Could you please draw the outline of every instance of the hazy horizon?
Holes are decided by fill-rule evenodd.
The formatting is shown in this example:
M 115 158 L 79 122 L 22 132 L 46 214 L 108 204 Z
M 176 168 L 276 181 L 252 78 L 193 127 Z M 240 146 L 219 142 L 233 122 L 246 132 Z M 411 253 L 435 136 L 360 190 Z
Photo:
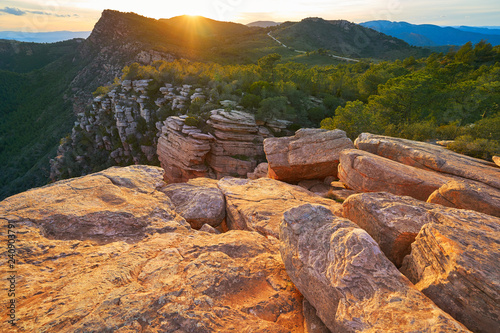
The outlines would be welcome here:
M 239 0 L 216 0 L 212 1 L 190 0 L 179 2 L 166 1 L 162 3 L 146 0 L 139 2 L 113 0 L 104 2 L 95 0 L 65 1 L 46 2 L 38 0 L 15 1 L 2 1 L 0 8 L 0 31 L 46 32 L 59 31 L 91 31 L 105 9 L 112 9 L 124 12 L 132 12 L 155 19 L 175 17 L 181 15 L 198 15 L 221 21 L 229 21 L 246 24 L 256 21 L 298 21 L 307 17 L 319 17 L 330 20 L 335 19 L 343 19 L 357 23 L 375 20 L 404 21 L 414 24 L 433 24 L 441 26 L 497 26 L 500 15 L 500 7 L 496 0 L 479 0 L 471 4 L 466 0 L 446 1 L 437 4 L 428 0 L 419 1 L 418 3 L 399 0 L 361 0 L 347 1 L 343 0 L 335 2 L 320 0 L 309 2 L 298 0 L 289 1 L 281 0 L 255 0 L 251 1 Z

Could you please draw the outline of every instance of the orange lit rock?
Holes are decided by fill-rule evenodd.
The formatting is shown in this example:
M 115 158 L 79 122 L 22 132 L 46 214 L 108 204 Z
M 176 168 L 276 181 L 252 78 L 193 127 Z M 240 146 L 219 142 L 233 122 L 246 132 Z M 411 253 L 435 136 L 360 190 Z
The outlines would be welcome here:
M 351 140 L 347 138 L 345 132 L 340 130 L 336 130 L 330 131 L 322 129 L 300 129 L 292 137 L 270 138 L 264 140 L 264 149 L 269 166 L 269 177 L 275 179 L 288 182 L 295 182 L 306 179 L 322 179 L 328 176 L 336 176 L 339 162 L 339 154 L 341 150 L 354 147 Z
M 412 285 L 383 254 L 375 241 L 363 230 L 347 219 L 336 217 L 327 209 L 321 206 L 307 204 L 288 210 L 284 214 L 280 229 L 280 251 L 288 274 L 298 289 L 316 310 L 319 318 L 333 332 L 469 332 L 466 328 L 439 308 Z
M 426 217 L 428 222 L 422 228 L 412 246 L 411 254 L 405 258 L 401 271 L 415 284 L 416 288 L 420 290 L 446 312 L 475 332 L 497 332 L 500 325 L 500 286 L 499 282 L 500 272 L 500 218 L 468 210 L 446 208 L 431 210 Z
M 399 195 L 406 195 L 424 201 L 437 189 L 453 178 L 436 172 L 419 169 L 364 151 L 355 149 L 341 151 L 340 155 L 339 178 L 344 183 L 350 188 L 358 192 L 377 192 L 384 191 Z
M 431 194 L 427 201 L 427 202 L 440 204 L 446 206 L 456 208 L 473 210 L 495 216 L 500 217 L 500 190 L 478 182 L 464 181 L 450 181 Z
M 312 193 L 298 186 L 291 185 L 275 180 L 268 178 L 262 178 L 255 180 L 242 179 L 226 177 L 219 181 L 219 187 L 225 195 L 226 201 L 227 222 L 230 229 L 236 229 L 257 231 L 262 234 L 277 237 L 279 236 L 279 226 L 283 212 L 290 208 L 307 203 L 313 203 L 322 205 L 333 211 L 338 211 L 341 215 L 341 205 L 332 200 L 323 198 Z

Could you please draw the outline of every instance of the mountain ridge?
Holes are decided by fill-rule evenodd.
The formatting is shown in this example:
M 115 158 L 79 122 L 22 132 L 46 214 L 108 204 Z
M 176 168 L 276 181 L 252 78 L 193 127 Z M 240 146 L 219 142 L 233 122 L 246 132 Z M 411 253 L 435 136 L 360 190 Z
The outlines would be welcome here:
M 419 46 L 459 45 L 463 45 L 470 41 L 475 44 L 482 40 L 486 40 L 493 45 L 500 45 L 500 35 L 488 35 L 469 31 L 465 31 L 451 27 L 442 27 L 430 24 L 424 24 L 418 25 L 405 22 L 398 22 L 382 20 L 371 21 L 360 23 L 361 26 L 367 27 L 375 30 L 401 39 L 412 45 Z

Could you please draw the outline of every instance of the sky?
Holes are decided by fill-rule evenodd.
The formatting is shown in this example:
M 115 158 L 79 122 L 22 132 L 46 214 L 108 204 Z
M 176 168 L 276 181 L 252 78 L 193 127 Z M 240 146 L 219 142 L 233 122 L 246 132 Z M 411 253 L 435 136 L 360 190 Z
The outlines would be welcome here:
M 8 1 L 0 0 L 0 31 L 14 31 L 35 32 L 67 30 L 72 31 L 90 31 L 98 20 L 103 9 L 111 9 L 127 12 L 134 12 L 144 16 L 155 18 L 168 18 L 180 15 L 199 15 L 222 21 L 231 21 L 245 24 L 260 20 L 267 20 L 279 22 L 288 21 L 298 21 L 307 17 L 321 17 L 325 19 L 344 19 L 357 23 L 374 20 L 404 21 L 415 24 L 434 24 L 444 26 L 500 26 L 500 0 L 446 0 L 442 1 L 430 0 L 337 0 L 333 1 L 315 0 L 308 1 L 304 0 L 133 0 L 50 0 L 44 1 L 40 0 Z

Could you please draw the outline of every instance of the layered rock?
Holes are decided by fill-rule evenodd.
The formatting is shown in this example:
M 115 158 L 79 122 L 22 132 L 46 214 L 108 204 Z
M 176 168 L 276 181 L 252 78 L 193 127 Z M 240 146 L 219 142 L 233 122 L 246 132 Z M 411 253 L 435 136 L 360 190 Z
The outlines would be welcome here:
M 456 153 L 439 146 L 421 142 L 366 133 L 362 133 L 355 141 L 355 146 L 359 149 L 367 151 L 377 155 L 382 156 L 401 163 L 425 170 L 433 170 L 442 173 L 458 176 L 464 178 L 481 182 L 493 187 L 500 189 L 500 168 L 496 167 L 493 163 L 463 155 Z
M 427 222 L 422 228 L 412 246 L 411 254 L 405 258 L 401 270 L 415 285 L 421 291 L 430 298 L 441 308 L 475 332 L 497 332 L 500 325 L 500 286 L 499 282 L 500 270 L 499 264 L 500 242 L 500 219 L 473 211 L 447 208 L 449 209 L 434 209 L 425 216 Z
M 157 154 L 162 166 L 165 171 L 164 176 L 165 181 L 169 183 L 183 182 L 191 178 L 201 177 L 205 177 L 209 175 L 209 169 L 206 162 L 208 152 L 210 151 L 210 142 L 215 139 L 212 135 L 206 134 L 202 134 L 201 131 L 194 130 L 188 131 L 184 130 L 184 125 L 185 118 L 175 117 L 170 117 L 163 123 L 165 124 L 162 128 L 162 134 L 158 139 Z
M 440 204 L 446 206 L 456 208 L 473 210 L 495 216 L 500 217 L 500 190 L 478 182 L 462 181 L 450 181 L 431 194 L 427 201 L 427 202 Z
M 339 211 L 340 214 L 341 205 L 332 200 L 326 199 L 318 196 L 300 187 L 291 185 L 268 178 L 262 178 L 255 180 L 242 179 L 226 177 L 220 180 L 218 184 L 226 199 L 227 224 L 230 229 L 236 229 L 256 231 L 262 234 L 277 237 L 279 236 L 279 226 L 283 212 L 290 208 L 307 203 L 313 203 L 322 205 L 333 211 Z
M 185 117 L 169 117 L 165 122 L 158 145 L 158 155 L 162 166 L 165 170 L 165 181 L 170 182 L 184 182 L 191 178 L 202 177 L 207 177 L 219 179 L 225 176 L 232 176 L 245 177 L 256 168 L 258 163 L 265 160 L 263 145 L 264 138 L 271 136 L 270 130 L 265 125 L 257 125 L 253 115 L 240 111 L 226 111 L 221 109 L 212 111 L 207 124 L 211 129 L 212 134 L 205 134 L 197 128 L 185 124 Z
M 429 210 L 436 208 L 436 205 L 428 204 L 410 197 L 403 197 L 384 192 L 377 193 L 366 193 L 351 195 L 343 204 L 343 216 L 352 221 L 367 232 L 378 244 L 385 255 L 398 267 L 400 267 L 405 256 L 410 254 L 411 246 L 422 227 L 427 221 L 423 218 Z
M 435 332 L 469 332 L 466 328 L 440 309 L 411 284 L 382 253 L 374 240 L 363 230 L 349 220 L 336 217 L 325 207 L 307 204 L 291 209 L 284 213 L 283 220 L 280 229 L 280 252 L 289 276 L 300 291 L 314 307 L 324 324 L 333 332 L 355 332 L 359 331 L 374 332 L 414 332 L 418 331 Z
M 290 182 L 295 182 L 306 179 L 322 179 L 328 176 L 336 176 L 339 162 L 339 154 L 343 149 L 352 148 L 354 147 L 351 140 L 347 138 L 345 132 L 340 130 L 336 130 L 330 131 L 322 129 L 299 129 L 293 137 L 269 138 L 264 141 L 264 148 L 269 165 L 269 177 L 275 179 Z
M 137 167 L 113 168 L 97 174 L 61 182 L 14 196 L 0 203 L 0 218 L 2 225 L 13 224 L 18 238 L 16 264 L 17 276 L 16 285 L 19 295 L 16 300 L 17 330 L 24 332 L 175 332 L 229 332 L 234 331 L 303 332 L 302 298 L 287 276 L 278 253 L 279 247 L 277 240 L 248 231 L 232 231 L 219 235 L 194 230 L 171 209 L 172 205 L 166 195 L 156 190 L 158 183 L 162 184 L 162 172 L 159 168 Z M 0 331 L 7 332 L 13 329 L 4 316 L 0 322 Z M 1 257 L 7 258 L 5 246 Z
M 399 195 L 406 195 L 424 201 L 436 190 L 446 183 L 454 178 L 435 172 L 415 168 L 365 151 L 354 149 L 341 151 L 340 155 L 339 178 L 344 183 L 350 188 L 358 192 L 372 192 L 385 191 Z
M 223 194 L 218 188 L 203 186 L 197 186 L 192 184 L 182 183 L 168 185 L 161 189 L 172 201 L 175 207 L 175 211 L 180 215 L 195 229 L 200 229 L 205 223 L 213 227 L 217 227 L 221 224 L 225 217 L 225 200 Z

